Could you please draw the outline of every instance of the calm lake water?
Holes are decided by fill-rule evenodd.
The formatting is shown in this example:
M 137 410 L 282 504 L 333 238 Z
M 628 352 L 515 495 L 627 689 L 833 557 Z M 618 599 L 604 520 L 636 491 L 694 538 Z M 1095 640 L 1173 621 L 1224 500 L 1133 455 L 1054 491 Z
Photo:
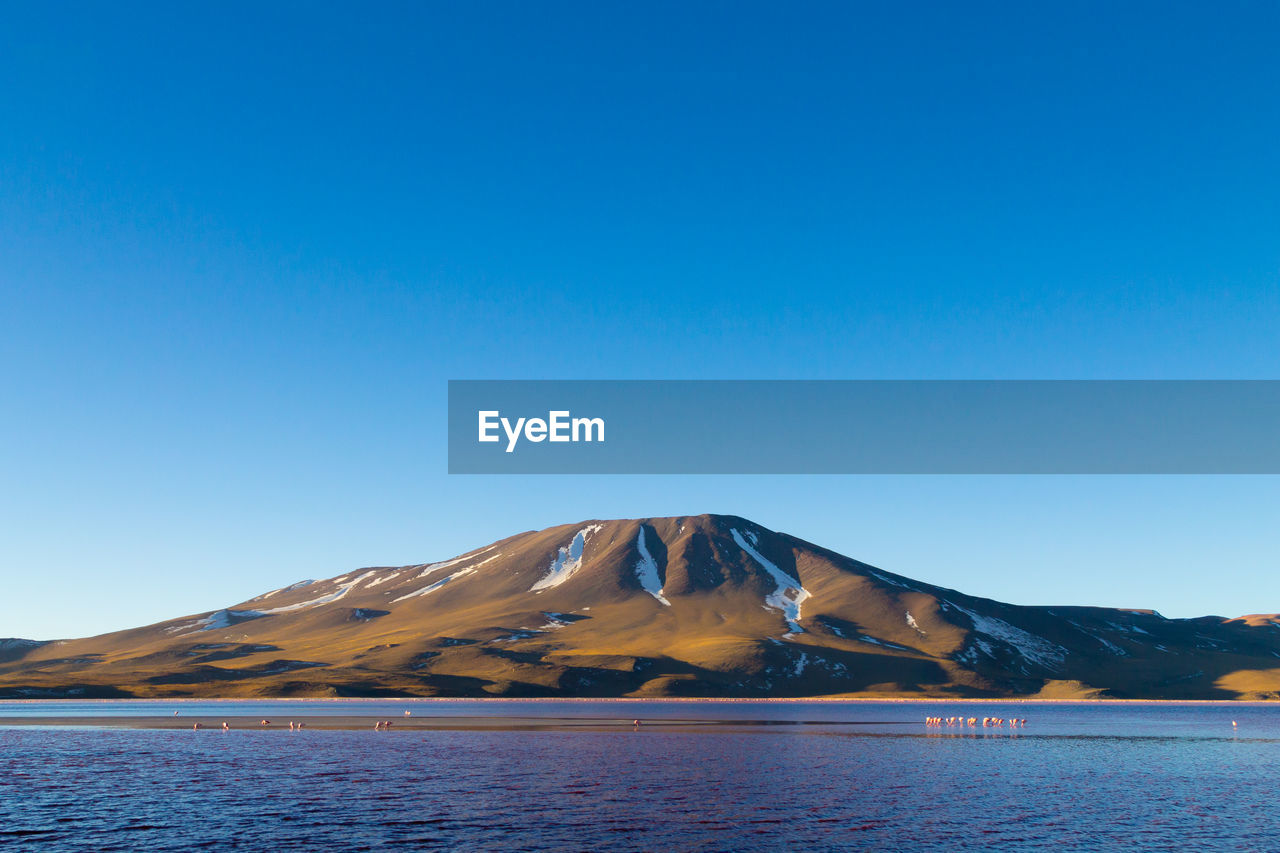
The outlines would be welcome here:
M 0 728 L 0 846 L 54 851 L 235 850 L 870 850 L 1280 850 L 1280 706 L 1257 705 L 930 703 L 449 702 L 380 700 L 323 702 L 151 702 L 0 703 L 0 717 L 161 715 L 306 716 L 466 716 L 600 720 L 602 726 L 479 730 L 209 731 L 23 726 Z M 1027 717 L 1026 730 L 927 730 L 924 716 Z M 638 729 L 616 720 L 645 720 Z

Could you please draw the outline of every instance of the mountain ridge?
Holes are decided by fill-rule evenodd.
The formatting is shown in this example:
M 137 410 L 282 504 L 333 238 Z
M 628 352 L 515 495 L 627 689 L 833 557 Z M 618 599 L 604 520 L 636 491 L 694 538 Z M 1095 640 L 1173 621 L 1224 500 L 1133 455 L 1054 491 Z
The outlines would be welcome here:
M 701 515 L 586 521 L 519 533 L 446 560 L 403 566 L 362 567 L 328 579 L 297 582 L 218 609 L 88 638 L 45 642 L 0 640 L 0 697 L 178 696 L 870 696 L 1280 699 L 1280 615 L 1168 619 L 1148 609 L 1012 605 L 900 576 L 736 515 Z

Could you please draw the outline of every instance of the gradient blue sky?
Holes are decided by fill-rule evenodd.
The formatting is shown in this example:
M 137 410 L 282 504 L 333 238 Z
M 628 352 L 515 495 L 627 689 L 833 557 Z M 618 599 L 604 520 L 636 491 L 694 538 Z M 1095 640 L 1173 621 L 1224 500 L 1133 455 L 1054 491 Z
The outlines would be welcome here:
M 588 518 L 722 512 L 740 514 L 904 574 L 1012 602 L 1154 607 L 1171 616 L 1280 610 L 1280 481 L 1266 477 L 449 477 L 445 472 L 445 381 L 450 378 L 1280 378 L 1280 64 L 1280 5 L 1265 3 L 751 5 L 743 3 L 432 4 L 5 4 L 0 61 L 0 636 L 80 636 L 223 606 L 300 578 L 445 557 L 517 531 Z

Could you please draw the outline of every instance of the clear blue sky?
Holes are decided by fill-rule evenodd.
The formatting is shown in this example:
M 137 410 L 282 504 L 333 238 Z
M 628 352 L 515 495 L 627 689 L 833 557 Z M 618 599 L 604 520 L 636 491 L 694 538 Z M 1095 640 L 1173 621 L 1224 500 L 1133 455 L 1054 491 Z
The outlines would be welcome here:
M 517 531 L 586 518 L 736 512 L 906 575 L 1009 601 L 1155 607 L 1172 616 L 1280 611 L 1280 480 L 1263 477 L 942 477 L 464 478 L 445 475 L 444 406 L 448 378 L 1280 378 L 1280 7 L 1273 3 L 976 4 L 506 3 L 428 4 L 5 4 L 0 54 L 0 636 L 75 637 L 223 606 L 300 578 L 445 557 Z

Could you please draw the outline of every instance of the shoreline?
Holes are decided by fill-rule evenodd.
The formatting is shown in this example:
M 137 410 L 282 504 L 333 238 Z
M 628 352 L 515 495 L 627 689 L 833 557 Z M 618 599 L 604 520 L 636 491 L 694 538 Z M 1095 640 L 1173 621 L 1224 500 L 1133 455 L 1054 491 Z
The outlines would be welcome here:
M 262 725 L 258 716 L 201 714 L 192 716 L 126 715 L 0 717 L 0 731 L 12 728 L 80 728 L 220 732 L 225 721 L 233 732 L 281 732 L 297 734 L 309 731 L 375 731 L 375 724 L 386 720 L 381 716 L 307 714 L 272 720 L 269 725 Z M 880 721 L 872 722 L 682 719 L 647 718 L 640 727 L 630 718 L 582 717 L 468 716 L 392 717 L 390 726 L 382 731 L 496 731 L 571 730 L 588 731 L 627 731 L 660 728 L 668 730 L 738 727 L 800 727 L 816 725 L 853 726 L 880 725 L 915 725 L 909 722 Z M 292 723 L 301 723 L 303 727 L 291 728 Z
M 1057 699 L 1029 697 L 872 697 L 850 696 L 788 697 L 704 697 L 405 697 L 175 697 L 97 698 L 51 697 L 0 698 L 0 707 L 11 704 L 75 704 L 292 703 L 491 703 L 495 704 L 508 703 L 607 703 L 762 704 L 791 703 L 972 704 L 1091 705 L 1138 704 L 1249 706 L 1280 706 L 1280 699 L 1212 699 L 1070 698 Z

